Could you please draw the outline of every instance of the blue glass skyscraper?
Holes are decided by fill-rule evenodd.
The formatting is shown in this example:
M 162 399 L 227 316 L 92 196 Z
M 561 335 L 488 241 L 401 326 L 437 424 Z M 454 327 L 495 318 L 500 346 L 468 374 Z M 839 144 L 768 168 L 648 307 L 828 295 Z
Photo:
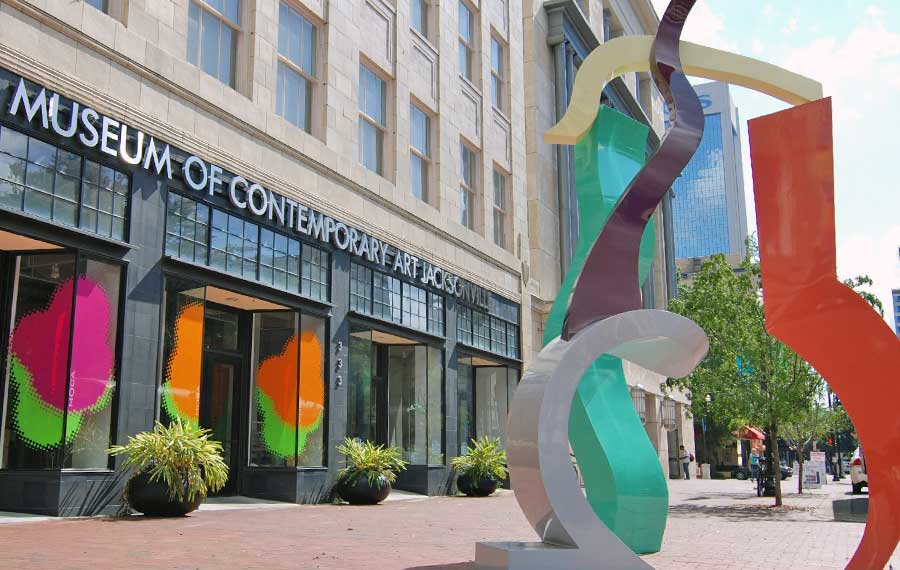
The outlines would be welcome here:
M 895 332 L 899 338 L 900 336 L 900 289 L 892 289 L 892 303 L 893 307 L 894 321 Z
M 674 185 L 673 215 L 676 259 L 705 257 L 715 253 L 735 254 L 743 256 L 745 249 L 744 241 L 748 235 L 743 181 L 738 111 L 733 104 L 726 84 L 715 82 L 694 86 L 704 107 L 705 130 L 698 150 Z

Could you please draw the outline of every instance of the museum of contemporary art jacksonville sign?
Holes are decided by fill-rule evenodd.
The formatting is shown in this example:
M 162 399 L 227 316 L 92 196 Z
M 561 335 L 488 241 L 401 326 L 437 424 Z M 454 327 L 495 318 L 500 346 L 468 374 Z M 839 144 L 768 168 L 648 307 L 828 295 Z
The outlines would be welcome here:
M 8 107 L 8 114 L 23 117 L 32 124 L 66 138 L 75 140 L 84 147 L 94 148 L 118 160 L 171 180 L 178 175 L 193 191 L 225 197 L 233 207 L 265 219 L 292 232 L 305 235 L 376 264 L 385 266 L 406 277 L 456 296 L 469 303 L 488 307 L 490 295 L 488 291 L 416 256 L 403 251 L 365 232 L 270 190 L 241 176 L 229 174 L 222 168 L 191 153 L 179 164 L 170 145 L 82 104 L 65 99 L 41 86 L 30 85 L 20 77 Z

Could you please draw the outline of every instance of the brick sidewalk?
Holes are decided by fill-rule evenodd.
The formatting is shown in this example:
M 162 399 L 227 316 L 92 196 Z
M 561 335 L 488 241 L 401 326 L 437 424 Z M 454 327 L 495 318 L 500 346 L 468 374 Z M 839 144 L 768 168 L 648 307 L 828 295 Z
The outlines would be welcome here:
M 104 570 L 114 568 L 184 570 L 206 569 L 441 570 L 473 570 L 474 542 L 481 540 L 534 540 L 533 534 L 510 493 L 486 499 L 442 498 L 390 502 L 376 507 L 323 506 L 295 506 L 273 509 L 206 511 L 181 519 L 97 519 L 63 520 L 0 525 L 0 569 Z M 692 569 L 729 570 L 752 568 L 817 569 L 842 568 L 855 548 L 864 527 L 860 524 L 830 522 L 824 510 L 832 498 L 828 489 L 804 497 L 786 496 L 790 509 L 777 511 L 768 507 L 772 499 L 757 499 L 749 482 L 725 481 L 673 481 L 671 485 L 671 513 L 662 552 L 645 558 L 658 570 Z M 900 557 L 895 556 L 894 566 L 900 570 Z M 794 488 L 789 480 L 784 490 Z

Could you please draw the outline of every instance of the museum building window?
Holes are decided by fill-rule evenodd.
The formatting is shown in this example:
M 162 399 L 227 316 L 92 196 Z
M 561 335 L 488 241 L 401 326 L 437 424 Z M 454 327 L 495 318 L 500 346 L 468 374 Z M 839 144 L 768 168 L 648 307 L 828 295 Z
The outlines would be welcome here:
M 189 0 L 187 40 L 187 59 L 189 63 L 198 66 L 201 70 L 233 88 L 237 88 L 238 58 L 238 47 L 241 30 L 241 0 Z
M 279 21 L 277 67 L 276 113 L 298 127 L 309 133 L 313 133 L 315 91 L 318 85 L 317 74 L 317 64 L 318 28 L 310 19 L 287 2 L 283 1 L 279 3 Z
M 109 467 L 108 447 L 114 442 L 114 413 L 119 370 L 119 315 L 122 273 L 121 266 L 77 252 L 56 250 L 15 255 L 9 261 L 12 282 L 10 308 L 11 321 L 0 435 L 0 469 L 105 469 Z

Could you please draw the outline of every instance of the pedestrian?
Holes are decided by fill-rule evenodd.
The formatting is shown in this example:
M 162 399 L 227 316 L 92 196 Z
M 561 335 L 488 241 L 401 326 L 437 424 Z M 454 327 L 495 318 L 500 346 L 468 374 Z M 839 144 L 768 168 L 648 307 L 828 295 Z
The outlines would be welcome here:
M 759 470 L 759 453 L 757 449 L 753 447 L 750 457 L 751 479 L 753 482 L 758 478 Z
M 681 445 L 679 451 L 679 459 L 683 468 L 685 481 L 690 479 L 690 472 L 691 454 L 685 449 L 684 445 Z

